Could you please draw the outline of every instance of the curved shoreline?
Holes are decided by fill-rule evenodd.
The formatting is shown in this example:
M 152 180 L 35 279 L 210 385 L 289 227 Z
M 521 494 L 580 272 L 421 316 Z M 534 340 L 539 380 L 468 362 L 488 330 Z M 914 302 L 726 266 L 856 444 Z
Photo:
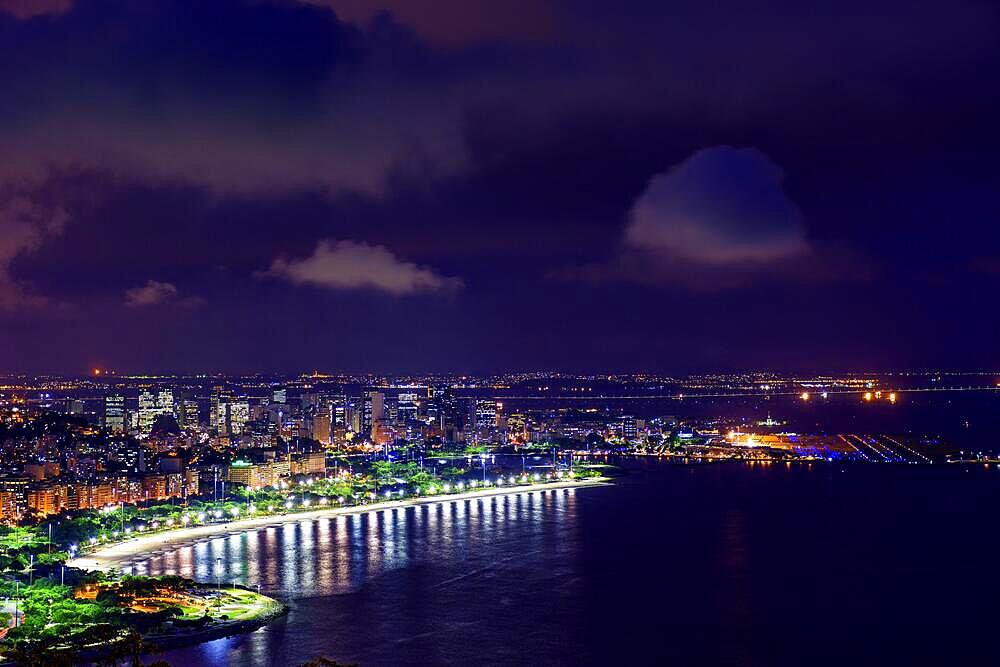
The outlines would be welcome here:
M 253 631 L 260 628 L 285 615 L 290 611 L 290 606 L 270 597 L 266 598 L 272 603 L 267 610 L 251 618 L 247 619 L 224 621 L 205 628 L 195 629 L 180 633 L 162 634 L 145 634 L 144 639 L 155 645 L 160 650 L 185 647 Z
M 227 523 L 177 529 L 138 537 L 101 548 L 67 562 L 67 566 L 88 570 L 101 570 L 118 569 L 144 560 L 160 551 L 269 526 L 333 516 L 357 515 L 379 511 L 452 501 L 538 491 L 608 485 L 608 480 L 604 478 L 558 481 L 512 487 L 496 487 L 458 493 L 380 502 L 367 505 L 328 508 L 237 520 Z

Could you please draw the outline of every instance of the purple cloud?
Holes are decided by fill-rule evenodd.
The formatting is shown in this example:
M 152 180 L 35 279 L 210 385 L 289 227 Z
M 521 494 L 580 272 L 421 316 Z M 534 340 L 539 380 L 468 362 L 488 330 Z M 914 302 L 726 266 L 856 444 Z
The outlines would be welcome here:
M 308 285 L 336 290 L 374 289 L 398 296 L 422 292 L 443 292 L 456 290 L 463 285 L 459 278 L 441 276 L 432 269 L 401 260 L 385 247 L 346 240 L 336 242 L 325 240 L 320 242 L 311 256 L 301 259 L 277 258 L 263 275 L 301 285 Z
M 739 149 L 721 146 L 701 150 L 666 172 L 654 176 L 632 209 L 624 243 L 630 248 L 700 262 L 723 264 L 742 262 L 768 262 L 801 255 L 809 250 L 799 210 L 786 196 L 782 187 L 783 173 L 766 155 L 754 149 Z
M 127 289 L 125 293 L 125 306 L 135 308 L 158 305 L 172 301 L 178 296 L 178 289 L 174 284 L 167 282 L 162 282 L 150 279 L 144 286 Z

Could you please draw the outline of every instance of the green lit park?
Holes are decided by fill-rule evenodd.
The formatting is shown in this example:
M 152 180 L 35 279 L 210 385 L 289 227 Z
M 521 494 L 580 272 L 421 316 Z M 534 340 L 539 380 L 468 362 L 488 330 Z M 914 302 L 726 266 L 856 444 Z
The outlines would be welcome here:
M 341 469 L 329 477 L 315 476 L 263 489 L 233 488 L 219 501 L 198 500 L 141 507 L 123 504 L 59 515 L 33 527 L 0 527 L 0 593 L 4 600 L 0 613 L 0 656 L 19 665 L 73 664 L 87 660 L 118 662 L 153 661 L 158 648 L 192 643 L 253 629 L 284 613 L 284 605 L 253 590 L 254 582 L 225 581 L 198 583 L 173 576 L 155 577 L 130 576 L 113 567 L 88 569 L 90 556 L 116 548 L 144 550 L 144 541 L 197 530 L 204 535 L 237 529 L 258 519 L 270 519 L 307 513 L 364 511 L 388 502 L 413 502 L 471 494 L 484 494 L 599 481 L 607 471 L 605 466 L 573 463 L 543 471 L 522 470 L 497 472 L 483 456 L 429 466 L 413 462 L 372 461 Z

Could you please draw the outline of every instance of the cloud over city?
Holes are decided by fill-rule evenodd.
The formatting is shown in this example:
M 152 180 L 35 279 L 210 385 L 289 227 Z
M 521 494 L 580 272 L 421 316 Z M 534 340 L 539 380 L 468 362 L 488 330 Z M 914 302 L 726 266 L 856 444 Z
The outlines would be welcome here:
M 311 256 L 300 259 L 277 258 L 263 275 L 267 277 L 283 279 L 295 284 L 312 286 L 336 290 L 373 289 L 397 296 L 425 292 L 450 292 L 462 287 L 462 281 L 458 278 L 442 276 L 432 269 L 402 260 L 385 247 L 346 240 L 336 241 L 324 240 L 319 242 Z
M 666 172 L 654 176 L 631 210 L 629 223 L 625 232 L 625 244 L 632 249 L 660 254 L 667 258 L 679 258 L 712 264 L 728 264 L 742 262 L 770 262 L 800 255 L 808 251 L 801 214 L 782 189 L 783 172 L 767 156 L 756 150 L 721 146 L 701 150 Z

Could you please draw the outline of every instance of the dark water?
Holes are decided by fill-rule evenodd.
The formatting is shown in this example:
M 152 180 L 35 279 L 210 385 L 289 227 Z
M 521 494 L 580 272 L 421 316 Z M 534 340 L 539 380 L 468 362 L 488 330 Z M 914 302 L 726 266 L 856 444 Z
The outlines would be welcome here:
M 236 577 L 292 604 L 290 616 L 256 632 L 164 654 L 172 665 L 296 665 L 320 655 L 362 665 L 557 665 L 698 664 L 702 665 L 999 664 L 1000 648 L 996 640 L 1000 599 L 1000 470 L 993 468 L 727 464 L 692 466 L 641 465 L 616 487 L 526 493 L 280 526 L 184 548 L 147 563 L 150 573 L 175 572 L 209 582 Z

